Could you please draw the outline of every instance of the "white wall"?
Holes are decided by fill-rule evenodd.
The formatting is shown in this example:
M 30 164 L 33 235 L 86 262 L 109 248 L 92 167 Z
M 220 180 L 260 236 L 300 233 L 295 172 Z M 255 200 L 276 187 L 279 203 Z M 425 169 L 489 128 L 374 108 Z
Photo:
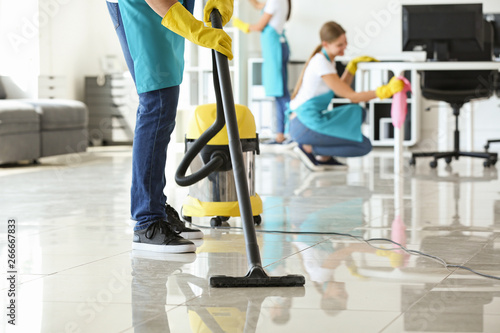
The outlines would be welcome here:
M 122 67 L 126 68 L 118 41 L 108 14 L 105 0 L 26 0 L 20 1 L 0 0 L 0 76 L 11 76 L 20 88 L 15 94 L 27 96 L 36 96 L 37 75 L 61 75 L 67 77 L 68 87 L 67 97 L 83 100 L 83 82 L 85 76 L 94 76 L 100 74 L 99 59 L 108 54 L 115 55 L 120 59 Z M 469 0 L 442 1 L 404 0 L 355 0 L 347 1 L 325 0 L 292 0 L 292 15 L 287 27 L 292 60 L 305 60 L 319 42 L 318 30 L 324 22 L 331 20 L 337 21 L 346 29 L 349 45 L 346 55 L 351 56 L 367 54 L 377 57 L 388 57 L 401 52 L 401 4 L 476 3 L 481 1 Z M 499 136 L 498 129 L 491 125 L 500 123 L 500 113 L 498 107 L 498 100 L 493 99 L 488 102 L 477 103 L 474 114 L 476 133 L 475 147 L 482 147 L 483 136 Z M 245 66 L 247 58 L 260 56 L 259 34 L 253 33 L 242 37 L 241 41 L 246 44 L 242 49 L 241 62 Z M 259 19 L 260 13 L 251 7 L 247 0 L 239 0 L 241 19 L 254 23 Z M 436 129 L 431 126 L 437 123 L 435 110 L 425 114 L 422 110 L 422 122 L 428 127 L 426 135 L 436 135 Z M 483 8 L 484 12 L 500 12 L 500 0 L 483 0 Z M 13 44 L 12 39 L 13 33 L 24 38 Z M 32 36 L 39 30 L 40 45 L 37 38 Z M 246 77 L 244 66 L 242 76 Z
M 115 31 L 109 16 L 105 0 L 40 0 L 40 11 L 51 11 L 50 20 L 40 31 L 40 75 L 59 75 L 67 77 L 68 87 L 68 98 L 83 100 L 83 85 L 85 76 L 94 76 L 100 74 L 100 59 L 107 54 L 117 54 L 125 71 L 126 67 Z M 44 4 L 52 3 L 51 9 Z
M 12 83 L 8 88 L 9 97 L 37 97 L 37 81 L 38 75 L 61 75 L 67 78 L 67 95 L 63 97 L 83 100 L 83 80 L 86 75 L 96 75 L 100 73 L 99 61 L 102 56 L 109 54 L 117 54 L 122 62 L 122 67 L 126 67 L 121 52 L 119 44 L 108 13 L 105 0 L 26 0 L 20 1 L 0 0 L 0 76 L 9 76 L 9 80 L 3 79 L 4 83 Z
M 336 21 L 347 31 L 346 35 L 349 43 L 346 53 L 347 56 L 353 56 L 367 54 L 378 57 L 383 57 L 401 53 L 401 10 L 402 4 L 442 4 L 465 3 L 483 3 L 483 12 L 500 12 L 500 0 L 486 0 L 482 1 L 472 0 L 443 0 L 435 1 L 413 0 L 356 0 L 348 1 L 316 0 L 312 1 L 304 0 L 292 0 L 292 15 L 287 27 L 287 31 L 293 60 L 305 60 L 319 43 L 319 28 L 327 21 Z
M 13 98 L 22 97 L 31 97 L 35 95 L 37 90 L 37 75 L 39 63 L 38 58 L 39 54 L 38 49 L 38 34 L 39 18 L 37 5 L 38 0 L 13 1 L 11 0 L 0 0 L 0 76 L 5 76 L 2 81 L 6 87 L 8 96 Z

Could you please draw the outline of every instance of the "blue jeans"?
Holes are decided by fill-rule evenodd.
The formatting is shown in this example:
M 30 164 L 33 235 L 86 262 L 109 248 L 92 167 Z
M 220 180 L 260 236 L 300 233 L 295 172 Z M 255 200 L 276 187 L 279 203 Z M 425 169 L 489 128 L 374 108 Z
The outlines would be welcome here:
M 344 157 L 355 157 L 367 155 L 372 150 L 372 146 L 370 140 L 364 136 L 362 142 L 353 141 L 340 138 L 319 133 L 310 129 L 300 122 L 301 121 L 296 117 L 290 121 L 289 130 L 291 138 L 299 144 L 312 145 L 314 155 Z M 366 111 L 363 109 L 363 120 L 366 116 Z
M 175 120 L 179 95 L 179 86 L 165 88 L 139 94 L 139 99 L 133 145 L 132 166 L 131 209 L 131 215 L 133 220 L 137 221 L 135 230 L 141 230 L 147 228 L 152 221 L 166 218 L 165 207 L 166 197 L 163 191 L 166 184 L 165 169 L 167 154 L 167 148 L 170 141 L 170 136 L 175 126 Z M 135 82 L 135 77 L 133 60 L 130 54 L 118 4 L 107 2 L 109 12 L 116 30 L 127 65 Z
M 133 62 L 132 58 L 129 51 L 128 44 L 126 38 L 122 20 L 121 14 L 119 10 L 119 6 L 118 3 L 112 3 L 106 1 L 108 9 L 110 15 L 116 32 L 118 36 L 124 57 L 128 68 L 135 82 L 135 74 Z
M 289 60 L 289 48 L 287 43 L 281 43 L 282 49 L 282 69 L 283 87 L 284 95 L 279 97 L 275 97 L 276 107 L 276 130 L 275 128 L 276 133 L 285 133 L 285 113 L 288 107 L 288 103 L 290 102 L 290 95 L 288 89 L 288 83 L 287 64 Z

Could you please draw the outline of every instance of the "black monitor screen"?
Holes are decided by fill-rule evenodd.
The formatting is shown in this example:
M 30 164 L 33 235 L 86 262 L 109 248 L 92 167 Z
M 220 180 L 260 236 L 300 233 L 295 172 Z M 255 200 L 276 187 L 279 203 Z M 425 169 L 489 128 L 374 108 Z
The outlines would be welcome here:
M 476 60 L 491 60 L 491 56 L 484 47 L 484 32 L 482 4 L 459 4 L 455 5 L 404 5 L 402 18 L 403 28 L 403 51 L 410 51 L 421 50 L 426 51 L 428 60 L 448 61 L 453 60 L 461 61 Z

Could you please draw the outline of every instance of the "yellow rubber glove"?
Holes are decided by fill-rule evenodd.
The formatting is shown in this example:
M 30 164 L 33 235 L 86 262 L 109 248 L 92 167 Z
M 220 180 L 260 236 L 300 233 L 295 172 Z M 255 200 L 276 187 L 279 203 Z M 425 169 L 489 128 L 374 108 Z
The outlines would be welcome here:
M 404 260 L 403 255 L 394 251 L 386 250 L 380 250 L 380 249 L 376 251 L 376 255 L 379 256 L 383 256 L 387 257 L 390 261 L 391 267 L 396 268 L 401 267 L 403 264 Z
M 388 84 L 386 85 L 381 86 L 376 89 L 376 94 L 378 98 L 383 99 L 392 97 L 395 93 L 402 91 L 404 87 L 404 85 L 403 81 L 395 77 L 392 77 Z
M 347 64 L 346 69 L 354 76 L 357 70 L 357 64 L 360 62 L 378 62 L 379 60 L 369 56 L 361 56 L 353 59 Z
M 243 32 L 245 33 L 249 33 L 249 30 L 250 24 L 246 23 L 235 17 L 234 19 L 233 17 L 233 26 L 237 28 Z
M 204 21 L 207 25 L 211 27 L 210 14 L 214 9 L 218 9 L 219 13 L 221 14 L 223 27 L 227 24 L 231 18 L 233 13 L 234 0 L 208 0 L 205 6 L 204 11 Z
M 358 270 L 356 266 L 354 265 L 349 265 L 347 266 L 348 270 L 351 274 L 352 275 L 359 278 L 364 278 L 366 277 L 358 273 Z
M 162 20 L 161 24 L 170 30 L 196 44 L 201 46 L 213 49 L 227 56 L 230 61 L 233 57 L 231 49 L 232 41 L 228 34 L 222 30 L 204 26 L 203 22 L 196 20 L 194 17 L 181 3 L 178 2 L 172 5 Z

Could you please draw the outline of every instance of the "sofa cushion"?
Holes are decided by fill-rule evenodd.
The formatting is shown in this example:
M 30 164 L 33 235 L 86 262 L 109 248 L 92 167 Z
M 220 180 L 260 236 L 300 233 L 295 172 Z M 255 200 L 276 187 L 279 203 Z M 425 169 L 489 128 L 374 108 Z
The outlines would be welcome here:
M 3 135 L 0 135 L 0 164 L 13 163 L 25 160 L 36 160 L 40 157 L 41 147 L 41 140 L 39 132 L 30 132 L 26 133 L 11 133 Z
M 0 100 L 0 135 L 38 132 L 40 128 L 40 117 L 33 106 L 31 104 L 12 100 Z
M 53 130 L 86 128 L 88 125 L 88 110 L 85 104 L 79 101 L 59 99 L 41 99 L 37 100 L 25 100 L 35 106 L 37 111 L 41 116 L 41 131 Z
M 2 81 L 1 76 L 0 79 L 0 99 L 6 99 L 7 95 L 4 87 Z

